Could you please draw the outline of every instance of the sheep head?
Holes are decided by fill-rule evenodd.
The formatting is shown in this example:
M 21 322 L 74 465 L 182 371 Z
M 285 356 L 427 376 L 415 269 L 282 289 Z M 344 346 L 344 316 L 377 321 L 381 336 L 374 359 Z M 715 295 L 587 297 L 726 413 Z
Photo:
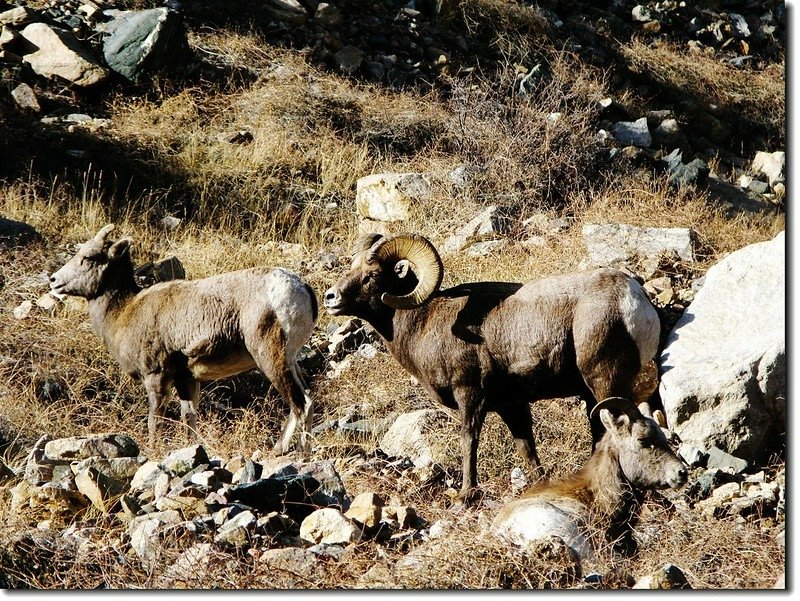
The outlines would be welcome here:
M 439 289 L 443 276 L 443 267 L 441 259 L 434 246 L 424 237 L 412 234 L 403 234 L 387 238 L 375 233 L 361 238 L 356 244 L 353 261 L 350 270 L 339 279 L 325 294 L 325 306 L 332 315 L 352 315 L 364 317 L 376 313 L 385 312 L 387 308 L 405 310 L 421 306 Z
M 598 417 L 607 431 L 597 448 L 604 447 L 618 457 L 620 467 L 627 480 L 638 488 L 678 488 L 686 482 L 687 472 L 683 463 L 673 450 L 659 425 L 650 417 L 645 416 L 632 401 L 618 397 L 611 397 L 600 402 L 592 409 L 591 418 Z
M 84 297 L 90 299 L 101 295 L 115 272 L 114 266 L 123 261 L 130 263 L 129 251 L 131 243 L 130 238 L 125 238 L 115 241 L 109 240 L 109 235 L 114 228 L 112 223 L 102 228 L 96 235 L 80 246 L 76 255 L 57 271 L 50 276 L 50 285 L 51 291 L 57 294 L 65 294 Z

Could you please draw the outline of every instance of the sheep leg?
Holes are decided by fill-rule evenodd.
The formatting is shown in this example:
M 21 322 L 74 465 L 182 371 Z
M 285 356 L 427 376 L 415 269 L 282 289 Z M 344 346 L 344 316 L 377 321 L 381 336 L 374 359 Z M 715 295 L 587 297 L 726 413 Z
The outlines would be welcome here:
M 273 450 L 276 456 L 287 452 L 298 422 L 303 430 L 301 437 L 301 445 L 308 445 L 307 432 L 306 427 L 311 418 L 312 405 L 311 399 L 306 396 L 303 387 L 289 361 L 283 356 L 278 359 L 260 357 L 261 353 L 257 353 L 252 355 L 258 365 L 267 376 L 280 395 L 289 403 L 291 412 L 279 438 L 275 445 Z
M 465 504 L 473 504 L 480 496 L 480 492 L 477 488 L 477 452 L 480 434 L 485 416 L 485 400 L 482 394 L 472 389 L 454 390 L 454 396 L 458 405 L 461 419 L 462 483 L 462 488 L 459 496 Z
M 304 392 L 304 401 L 305 399 L 303 414 L 304 415 L 300 439 L 300 446 L 304 453 L 310 452 L 310 434 L 313 423 L 313 400 L 307 392 L 309 388 L 303 377 L 299 365 L 295 361 L 290 363 L 293 374 L 296 380 L 300 385 Z
M 185 381 L 176 382 L 175 385 L 181 405 L 181 419 L 184 427 L 184 431 L 186 439 L 193 442 L 197 439 L 196 420 L 197 412 L 199 405 L 199 381 L 193 379 Z
M 528 405 L 513 404 L 503 406 L 497 409 L 498 414 L 508 428 L 514 439 L 515 446 L 518 453 L 532 468 L 535 476 L 539 478 L 544 477 L 544 471 L 537 452 L 533 432 L 533 427 L 530 409 Z
M 641 368 L 638 348 L 621 322 L 609 323 L 602 322 L 594 324 L 592 329 L 581 333 L 580 337 L 576 334 L 576 347 L 579 351 L 576 357 L 576 364 L 588 389 L 580 396 L 586 403 L 587 417 L 596 403 L 611 396 L 618 396 L 633 400 L 633 384 Z M 592 452 L 606 430 L 596 419 L 594 424 L 590 419 L 590 425 L 592 436 Z M 581 345 L 578 339 L 583 340 L 606 340 L 606 344 Z M 593 349 L 588 352 L 580 352 L 581 349 Z
M 147 374 L 144 378 L 144 384 L 147 392 L 149 409 L 148 412 L 148 430 L 149 444 L 152 448 L 155 444 L 158 424 L 162 419 L 163 407 L 163 402 L 166 398 L 168 394 L 170 384 L 162 372 L 161 373 Z

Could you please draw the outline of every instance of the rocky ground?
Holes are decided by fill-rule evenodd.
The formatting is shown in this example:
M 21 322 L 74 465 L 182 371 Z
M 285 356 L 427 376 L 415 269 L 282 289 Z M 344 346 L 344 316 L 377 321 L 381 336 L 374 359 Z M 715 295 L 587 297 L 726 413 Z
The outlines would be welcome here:
M 375 0 L 321 3 L 311 0 L 199 2 L 0 1 L 0 505 L 0 583 L 3 587 L 378 588 L 765 588 L 782 586 L 785 556 L 785 290 L 784 279 L 786 10 L 782 2 L 566 2 Z M 492 516 L 530 482 L 503 427 L 489 419 L 482 441 L 479 477 L 487 495 L 476 508 L 455 503 L 460 479 L 455 418 L 434 405 L 390 356 L 368 324 L 323 316 L 300 357 L 318 403 L 311 455 L 274 457 L 268 452 L 284 409 L 257 373 L 203 387 L 200 422 L 202 444 L 187 447 L 177 428 L 152 448 L 144 446 L 146 407 L 139 384 L 124 377 L 87 325 L 85 303 L 47 293 L 47 278 L 89 235 L 111 220 L 137 239 L 137 278 L 141 285 L 271 262 L 302 272 L 320 295 L 349 264 L 350 245 L 360 232 L 419 231 L 434 241 L 446 262 L 446 285 L 478 279 L 517 280 L 595 266 L 619 267 L 641 280 L 663 319 L 662 353 L 639 383 L 643 398 L 655 389 L 657 367 L 670 433 L 692 473 L 684 489 L 648 496 L 636 531 L 639 553 L 622 559 L 605 547 L 594 565 L 580 565 L 557 544 L 511 549 L 487 532 Z M 535 403 L 535 433 L 549 477 L 574 472 L 588 456 L 588 429 L 577 401 Z

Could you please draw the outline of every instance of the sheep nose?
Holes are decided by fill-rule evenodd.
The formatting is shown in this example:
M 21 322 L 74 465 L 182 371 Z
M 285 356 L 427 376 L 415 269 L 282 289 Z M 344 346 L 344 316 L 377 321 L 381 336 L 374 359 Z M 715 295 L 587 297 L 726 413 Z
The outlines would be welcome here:
M 55 283 L 56 279 L 54 275 L 50 275 L 49 277 L 49 281 L 52 283 Z
M 337 304 L 339 298 L 339 294 L 335 289 L 331 288 L 326 291 L 324 298 L 324 302 L 326 306 L 331 306 Z

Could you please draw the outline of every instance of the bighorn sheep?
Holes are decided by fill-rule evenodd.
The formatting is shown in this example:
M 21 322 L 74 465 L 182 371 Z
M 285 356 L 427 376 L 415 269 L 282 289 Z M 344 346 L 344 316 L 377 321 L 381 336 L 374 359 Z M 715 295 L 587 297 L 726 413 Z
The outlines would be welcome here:
M 176 280 L 160 283 L 143 290 L 135 282 L 128 237 L 112 242 L 108 237 L 114 226 L 107 225 L 80 247 L 76 255 L 50 277 L 52 292 L 87 298 L 92 326 L 126 373 L 143 380 L 149 401 L 148 430 L 151 446 L 155 441 L 157 422 L 162 416 L 162 405 L 174 385 L 181 403 L 181 415 L 188 437 L 194 438 L 199 397 L 199 382 L 224 378 L 258 367 L 290 405 L 291 412 L 274 449 L 279 454 L 287 451 L 298 423 L 301 427 L 301 448 L 307 448 L 314 402 L 305 392 L 305 385 L 296 360 L 297 353 L 310 336 L 317 318 L 317 302 L 314 292 L 299 276 L 284 269 L 255 268 L 225 273 L 195 281 Z
M 536 484 L 521 497 L 504 506 L 492 523 L 492 531 L 502 538 L 522 546 L 552 536 L 558 536 L 583 559 L 593 556 L 595 548 L 589 535 L 592 528 L 600 528 L 608 541 L 614 544 L 615 549 L 630 554 L 635 548 L 635 542 L 630 536 L 637 520 L 644 491 L 650 489 L 678 488 L 687 481 L 687 469 L 671 448 L 660 426 L 649 416 L 644 414 L 628 399 L 610 398 L 596 404 L 591 415 L 599 418 L 606 431 L 590 458 L 578 472 L 561 480 Z
M 352 267 L 325 294 L 324 303 L 330 314 L 359 316 L 369 322 L 384 339 L 391 354 L 415 376 L 433 399 L 460 413 L 463 478 L 461 497 L 469 501 L 477 484 L 476 460 L 479 435 L 487 411 L 497 412 L 508 427 L 522 456 L 541 471 L 532 431 L 532 421 L 528 403 L 539 399 L 579 395 L 586 401 L 587 415 L 598 400 L 612 396 L 632 397 L 633 382 L 642 367 L 655 356 L 660 327 L 658 315 L 638 282 L 616 270 L 608 269 L 550 277 L 527 283 L 479 282 L 438 290 L 443 277 L 443 264 L 434 246 L 422 236 L 406 234 L 388 238 L 375 234 L 362 238 L 357 244 Z M 603 430 L 593 426 L 593 441 L 598 442 Z

